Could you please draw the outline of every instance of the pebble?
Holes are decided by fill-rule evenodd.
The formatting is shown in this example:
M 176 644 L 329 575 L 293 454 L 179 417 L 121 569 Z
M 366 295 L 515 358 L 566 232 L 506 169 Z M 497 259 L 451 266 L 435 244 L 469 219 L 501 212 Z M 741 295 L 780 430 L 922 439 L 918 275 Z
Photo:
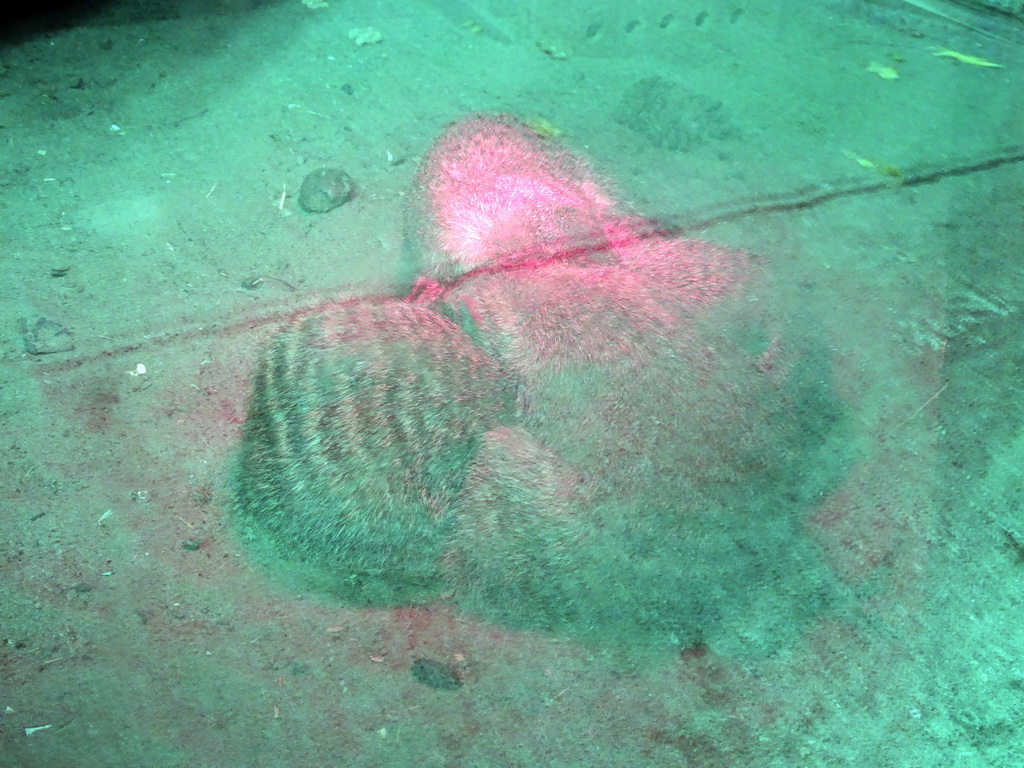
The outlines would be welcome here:
M 299 191 L 298 203 L 301 209 L 310 213 L 325 213 L 344 204 L 352 198 L 354 190 L 354 184 L 352 179 L 345 171 L 335 168 L 321 168 L 310 173 L 304 178 Z

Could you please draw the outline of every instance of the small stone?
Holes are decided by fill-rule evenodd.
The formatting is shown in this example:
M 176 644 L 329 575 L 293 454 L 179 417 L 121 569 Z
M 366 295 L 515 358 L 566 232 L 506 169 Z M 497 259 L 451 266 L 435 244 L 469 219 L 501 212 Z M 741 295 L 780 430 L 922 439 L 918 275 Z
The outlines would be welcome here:
M 354 184 L 350 176 L 344 171 L 334 168 L 322 168 L 309 173 L 304 179 L 300 187 L 298 202 L 301 209 L 310 213 L 324 213 L 342 205 L 352 198 L 354 190 Z
M 23 321 L 24 344 L 27 352 L 34 355 L 50 354 L 71 351 L 75 346 L 72 334 L 66 327 L 47 318 L 41 316 L 31 320 Z

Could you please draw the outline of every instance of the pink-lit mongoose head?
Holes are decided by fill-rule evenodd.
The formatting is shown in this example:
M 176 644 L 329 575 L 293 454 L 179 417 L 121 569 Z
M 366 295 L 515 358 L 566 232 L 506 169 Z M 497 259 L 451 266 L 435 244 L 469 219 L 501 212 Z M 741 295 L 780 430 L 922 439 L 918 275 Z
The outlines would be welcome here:
M 511 116 L 476 116 L 455 124 L 437 141 L 425 159 L 417 180 L 421 197 L 420 234 L 426 252 L 423 272 L 435 278 L 453 277 L 484 265 L 499 264 L 511 258 L 555 255 L 604 241 L 604 225 L 618 207 L 585 161 L 557 147 Z

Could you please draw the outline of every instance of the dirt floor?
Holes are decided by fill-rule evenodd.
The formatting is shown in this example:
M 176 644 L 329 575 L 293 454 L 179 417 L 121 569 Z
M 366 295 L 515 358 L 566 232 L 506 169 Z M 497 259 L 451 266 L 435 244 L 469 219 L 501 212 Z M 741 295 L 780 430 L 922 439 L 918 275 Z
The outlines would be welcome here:
M 617 767 L 1014 766 L 1024 764 L 1024 427 L 1020 309 L 1024 300 L 1024 32 L 1009 18 L 977 31 L 918 7 L 943 3 L 653 0 L 643 3 L 432 1 L 120 2 L 8 26 L 0 60 L 0 535 L 0 766 L 7 768 L 342 766 Z M 227 468 L 238 441 L 256 352 L 290 315 L 336 297 L 407 291 L 402 255 L 405 209 L 420 158 L 447 123 L 477 111 L 512 113 L 561 132 L 556 140 L 586 155 L 637 208 L 702 238 L 754 252 L 767 260 L 784 308 L 817 314 L 839 398 L 853 416 L 857 460 L 805 520 L 805 531 L 856 603 L 827 612 L 766 653 L 747 653 L 742 639 L 765 621 L 717 629 L 714 643 L 653 649 L 501 627 L 440 603 L 389 609 L 356 608 L 282 586 L 251 564 L 225 518 Z M 306 214 L 296 205 L 300 181 L 321 166 L 343 167 L 357 183 L 354 200 L 326 214 Z M 456 672 L 459 688 L 426 685 L 413 664 L 426 657 Z

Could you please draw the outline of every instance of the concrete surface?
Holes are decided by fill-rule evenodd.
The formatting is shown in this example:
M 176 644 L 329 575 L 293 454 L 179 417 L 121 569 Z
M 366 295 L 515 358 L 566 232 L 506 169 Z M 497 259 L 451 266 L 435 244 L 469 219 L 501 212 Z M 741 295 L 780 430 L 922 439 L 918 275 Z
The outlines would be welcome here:
M 0 275 L 0 534 L 0 766 L 702 766 L 1014 766 L 1024 761 L 1021 597 L 1023 577 L 1021 354 L 1024 51 L 1019 46 L 931 18 L 840 3 L 661 1 L 632 4 L 419 2 L 110 3 L 68 20 L 8 28 L 0 72 Z M 742 657 L 728 644 L 642 651 L 502 628 L 437 604 L 369 611 L 290 591 L 251 567 L 224 520 L 226 466 L 236 445 L 256 349 L 293 313 L 329 298 L 406 290 L 401 260 L 404 207 L 419 157 L 446 123 L 472 111 L 500 111 L 549 121 L 642 211 L 767 258 L 783 305 L 819 314 L 839 393 L 858 423 L 858 464 L 805 523 L 835 573 L 857 594 L 857 604 L 823 617 L 768 657 Z M 355 200 L 325 215 L 304 214 L 295 207 L 300 180 L 321 165 L 343 167 L 357 183 Z M 455 692 L 425 687 L 409 671 L 420 656 L 454 665 L 465 683 Z M 1002 64 L 998 69 L 934 54 L 944 49 Z M 357 46 L 350 29 L 379 29 L 381 41 Z

